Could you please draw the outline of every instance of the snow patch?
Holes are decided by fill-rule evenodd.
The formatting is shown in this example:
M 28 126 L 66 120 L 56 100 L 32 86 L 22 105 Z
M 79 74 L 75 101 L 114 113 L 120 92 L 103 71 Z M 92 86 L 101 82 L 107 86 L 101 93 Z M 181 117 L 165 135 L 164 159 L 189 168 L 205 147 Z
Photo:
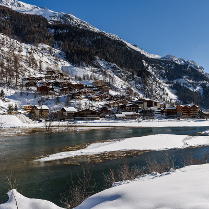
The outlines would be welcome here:
M 44 162 L 63 159 L 71 157 L 89 155 L 101 154 L 102 153 L 117 151 L 142 150 L 161 150 L 177 148 L 183 148 L 193 146 L 208 145 L 209 143 L 209 137 L 207 136 L 202 136 L 190 137 L 186 135 L 176 135 L 164 134 L 160 134 L 158 135 L 154 135 L 139 137 L 128 138 L 126 139 L 107 141 L 109 142 L 94 143 L 85 148 L 80 150 L 74 151 L 63 152 L 51 155 L 48 157 L 40 159 L 37 161 Z

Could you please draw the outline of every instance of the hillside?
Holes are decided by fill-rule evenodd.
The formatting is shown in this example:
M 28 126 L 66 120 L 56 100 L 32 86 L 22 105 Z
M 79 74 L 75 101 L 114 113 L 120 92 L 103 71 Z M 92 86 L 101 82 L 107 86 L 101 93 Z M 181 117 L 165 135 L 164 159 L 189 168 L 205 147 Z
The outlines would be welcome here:
M 1 47 L 0 52 L 1 58 L 0 63 L 1 83 L 2 89 L 6 86 L 16 88 L 20 91 L 23 77 L 33 76 L 38 77 L 43 76 L 47 70 L 52 69 L 69 74 L 69 79 L 73 82 L 78 83 L 82 82 L 91 83 L 96 80 L 104 80 L 110 87 L 110 92 L 114 94 L 130 95 L 133 99 L 137 97 L 141 97 L 153 99 L 169 103 L 195 103 L 205 108 L 209 108 L 209 101 L 207 101 L 207 96 L 209 92 L 209 78 L 208 74 L 204 72 L 204 69 L 192 61 L 188 61 L 171 56 L 162 57 L 150 54 L 137 47 L 130 44 L 114 35 L 106 33 L 75 17 L 73 15 L 56 12 L 14 0 L 0 0 L 0 34 L 1 32 L 0 41 Z M 27 104 L 29 100 L 23 101 L 19 93 L 15 92 L 6 95 L 9 99 L 13 99 L 22 104 Z M 30 98 L 30 103 L 35 104 L 39 101 Z M 62 106 L 66 103 L 62 97 L 59 101 L 63 101 Z M 47 102 L 53 107 L 55 102 Z

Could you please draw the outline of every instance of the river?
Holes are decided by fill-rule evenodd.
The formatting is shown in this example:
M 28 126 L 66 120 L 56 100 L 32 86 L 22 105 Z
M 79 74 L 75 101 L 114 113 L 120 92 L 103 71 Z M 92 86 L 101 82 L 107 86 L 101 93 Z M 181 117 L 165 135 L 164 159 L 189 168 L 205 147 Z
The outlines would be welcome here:
M 71 146 L 80 145 L 97 141 L 116 139 L 134 137 L 155 134 L 186 134 L 195 135 L 205 130 L 209 130 L 209 127 L 180 127 L 176 128 L 125 128 L 101 129 L 68 133 L 44 134 L 36 134 L 29 136 L 7 137 L 0 138 L 0 203 L 1 203 L 7 200 L 6 192 L 10 189 L 6 179 L 10 176 L 16 180 L 16 186 L 19 192 L 28 197 L 46 199 L 62 206 L 60 202 L 63 196 L 70 190 L 72 186 L 83 172 L 83 168 L 91 170 L 93 180 L 97 185 L 97 192 L 105 188 L 104 175 L 110 168 L 116 169 L 123 165 L 125 161 L 127 164 L 132 166 L 143 167 L 147 159 L 156 161 L 157 162 L 163 162 L 165 154 L 170 156 L 176 167 L 180 167 L 185 165 L 185 159 L 192 158 L 192 163 L 207 162 L 209 154 L 209 147 L 205 147 L 193 149 L 175 150 L 153 152 L 145 153 L 139 156 L 131 157 L 127 157 L 126 159 L 110 160 L 102 163 L 94 164 L 85 162 L 80 165 L 54 164 L 42 164 L 38 165 L 33 163 L 34 159 L 41 156 L 62 151 L 64 147 Z

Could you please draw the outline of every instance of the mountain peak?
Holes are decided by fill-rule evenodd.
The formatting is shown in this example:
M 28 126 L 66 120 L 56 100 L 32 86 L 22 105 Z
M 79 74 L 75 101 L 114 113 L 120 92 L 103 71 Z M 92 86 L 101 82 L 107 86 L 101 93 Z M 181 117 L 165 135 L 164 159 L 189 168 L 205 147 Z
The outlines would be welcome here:
M 50 22 L 58 21 L 64 23 L 68 24 L 82 28 L 88 29 L 93 31 L 97 32 L 100 30 L 92 26 L 86 22 L 81 20 L 73 15 L 64 13 L 58 12 L 53 11 L 46 8 L 42 8 L 37 6 L 25 3 L 21 1 L 15 0 L 0 0 L 0 5 L 4 6 L 21 13 L 35 15 L 43 16 L 45 18 Z
M 31 7 L 35 8 L 37 6 L 33 6 L 29 4 L 27 4 L 23 2 L 16 0 L 0 0 L 0 5 L 8 7 L 12 9 L 17 8 L 33 8 Z

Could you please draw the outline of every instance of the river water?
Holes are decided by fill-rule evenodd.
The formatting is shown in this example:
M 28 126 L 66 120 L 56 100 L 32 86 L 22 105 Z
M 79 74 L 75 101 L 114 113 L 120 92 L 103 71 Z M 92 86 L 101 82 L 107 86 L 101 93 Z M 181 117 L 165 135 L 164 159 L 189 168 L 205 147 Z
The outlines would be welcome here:
M 156 161 L 157 162 L 163 162 L 165 154 L 173 159 L 172 162 L 175 163 L 175 167 L 179 167 L 184 166 L 186 161 L 190 158 L 192 163 L 198 163 L 207 162 L 209 154 L 209 147 L 205 147 L 192 149 L 162 151 L 145 153 L 139 156 L 131 157 L 127 157 L 126 159 L 110 160 L 102 163 L 94 164 L 86 162 L 80 165 L 54 164 L 42 164 L 38 165 L 33 163 L 34 159 L 41 156 L 62 151 L 64 147 L 71 146 L 80 145 L 97 141 L 116 139 L 134 137 L 155 134 L 182 134 L 197 135 L 198 133 L 209 129 L 209 127 L 180 127 L 176 128 L 127 128 L 101 129 L 68 133 L 42 134 L 27 136 L 4 138 L 0 138 L 0 203 L 1 203 L 7 200 L 6 192 L 10 189 L 6 179 L 11 176 L 11 178 L 16 180 L 15 186 L 17 187 L 18 191 L 28 197 L 46 199 L 55 203 L 61 206 L 62 204 L 60 203 L 61 197 L 69 191 L 77 178 L 82 175 L 84 168 L 91 170 L 92 178 L 97 185 L 97 192 L 104 188 L 104 173 L 111 169 L 116 169 L 123 165 L 125 161 L 127 164 L 132 166 L 143 167 L 147 159 Z

